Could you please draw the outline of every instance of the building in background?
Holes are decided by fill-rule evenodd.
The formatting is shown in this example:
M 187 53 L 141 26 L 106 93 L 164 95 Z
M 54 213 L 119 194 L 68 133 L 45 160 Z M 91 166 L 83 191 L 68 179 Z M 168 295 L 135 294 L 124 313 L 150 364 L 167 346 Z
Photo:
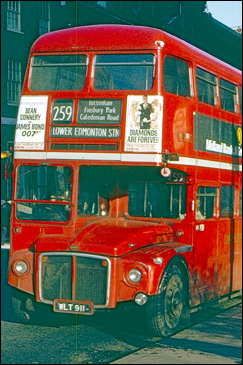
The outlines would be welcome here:
M 1 151 L 7 151 L 11 154 L 1 160 L 1 234 L 2 241 L 9 239 L 10 206 L 7 201 L 11 200 L 12 192 L 11 164 L 14 135 L 18 106 L 30 47 L 39 36 L 47 32 L 77 26 L 96 24 L 123 24 L 142 25 L 162 29 L 190 43 L 239 69 L 242 69 L 242 35 L 234 30 L 217 21 L 207 12 L 206 1 L 1 1 L 1 43 L 2 47 L 1 68 Z

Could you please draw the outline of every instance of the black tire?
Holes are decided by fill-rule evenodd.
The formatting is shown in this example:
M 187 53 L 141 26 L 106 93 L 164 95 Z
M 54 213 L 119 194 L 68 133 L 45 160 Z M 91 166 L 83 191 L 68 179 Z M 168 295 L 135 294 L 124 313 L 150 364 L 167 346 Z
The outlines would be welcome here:
M 188 307 L 186 303 L 185 281 L 183 279 L 182 273 L 178 267 L 175 264 L 170 270 L 167 275 L 163 283 L 163 288 L 161 293 L 157 295 L 150 297 L 148 302 L 146 305 L 146 315 L 148 327 L 149 327 L 153 334 L 153 335 L 166 337 L 173 334 L 177 332 L 182 328 L 181 325 L 183 318 L 185 318 L 185 313 L 188 313 Z

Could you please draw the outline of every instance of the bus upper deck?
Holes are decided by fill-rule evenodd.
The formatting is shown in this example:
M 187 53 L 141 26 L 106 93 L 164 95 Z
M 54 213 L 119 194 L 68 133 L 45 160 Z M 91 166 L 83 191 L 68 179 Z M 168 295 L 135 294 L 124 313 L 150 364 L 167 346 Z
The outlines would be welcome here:
M 32 47 L 30 60 L 25 80 L 16 129 L 15 152 L 16 157 L 33 158 L 61 159 L 68 155 L 70 159 L 102 159 L 110 161 L 159 164 L 163 161 L 162 152 L 177 153 L 181 156 L 179 163 L 184 164 L 189 159 L 192 165 L 208 160 L 207 167 L 214 167 L 213 161 L 219 163 L 232 164 L 232 157 L 237 165 L 242 156 L 242 93 L 241 72 L 186 43 L 162 31 L 150 28 L 114 25 L 80 27 L 50 33 L 39 38 Z

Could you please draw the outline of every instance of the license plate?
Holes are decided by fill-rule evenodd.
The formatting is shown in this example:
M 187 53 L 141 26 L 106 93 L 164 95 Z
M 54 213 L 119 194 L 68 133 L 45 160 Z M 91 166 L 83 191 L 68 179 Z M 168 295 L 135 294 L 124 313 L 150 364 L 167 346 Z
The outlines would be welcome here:
M 55 312 L 70 313 L 83 314 L 88 315 L 92 315 L 93 313 L 93 303 L 91 302 L 87 302 L 73 301 L 65 300 L 55 299 L 53 303 L 53 309 Z

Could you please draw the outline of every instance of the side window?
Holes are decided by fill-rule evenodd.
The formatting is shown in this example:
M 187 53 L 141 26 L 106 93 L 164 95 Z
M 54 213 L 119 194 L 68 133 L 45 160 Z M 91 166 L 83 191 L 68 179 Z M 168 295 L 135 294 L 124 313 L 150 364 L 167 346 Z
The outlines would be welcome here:
M 221 186 L 220 203 L 220 217 L 232 217 L 234 213 L 234 187 L 232 186 Z
M 220 92 L 221 108 L 225 110 L 233 113 L 235 112 L 236 96 L 236 85 L 233 84 L 225 80 L 221 79 L 220 80 Z
M 166 55 L 164 62 L 163 75 L 163 86 L 165 91 L 179 96 L 190 97 L 190 92 L 189 69 L 189 64 L 186 62 Z
M 197 68 L 196 71 L 197 88 L 198 98 L 201 102 L 211 105 L 216 105 L 216 93 L 217 77 L 214 75 L 208 72 L 201 69 L 202 68 Z
M 239 87 L 239 96 L 240 110 L 242 116 L 242 87 Z
M 197 193 L 196 208 L 196 219 L 214 218 L 215 214 L 215 209 L 217 205 L 218 189 L 214 187 L 210 187 L 200 186 L 202 187 L 198 187 Z

